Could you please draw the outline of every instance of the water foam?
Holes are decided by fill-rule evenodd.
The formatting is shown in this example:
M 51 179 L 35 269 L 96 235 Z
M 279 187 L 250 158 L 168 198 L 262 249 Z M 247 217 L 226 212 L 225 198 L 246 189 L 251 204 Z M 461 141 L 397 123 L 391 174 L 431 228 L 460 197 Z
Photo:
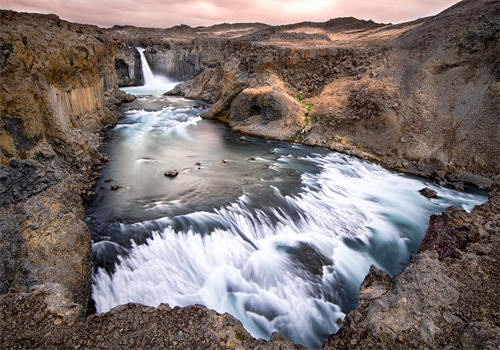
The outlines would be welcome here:
M 267 206 L 252 192 L 246 192 L 236 201 L 211 211 L 196 211 L 190 214 L 163 218 L 121 226 L 123 233 L 139 229 L 151 233 L 145 244 L 132 243 L 129 254 L 120 256 L 113 275 L 99 267 L 93 278 L 92 292 L 98 312 L 105 312 L 118 305 L 133 302 L 154 306 L 164 303 L 182 306 L 202 304 L 219 312 L 228 312 L 238 318 L 254 337 L 268 338 L 275 331 L 311 348 L 319 348 L 326 337 L 338 330 L 338 320 L 342 320 L 345 312 L 355 307 L 359 285 L 372 264 L 395 274 L 407 263 L 411 252 L 416 250 L 424 234 L 429 215 L 453 204 L 469 210 L 486 199 L 481 196 L 456 192 L 430 184 L 425 184 L 438 192 L 438 198 L 430 200 L 419 195 L 417 191 L 424 186 L 422 180 L 387 171 L 380 166 L 336 153 L 324 155 L 316 154 L 296 159 L 293 154 L 284 154 L 272 165 L 278 167 L 285 162 L 297 160 L 316 165 L 322 170 L 318 173 L 302 173 L 302 190 L 294 196 L 282 195 L 277 188 L 271 188 L 274 196 L 273 206 Z

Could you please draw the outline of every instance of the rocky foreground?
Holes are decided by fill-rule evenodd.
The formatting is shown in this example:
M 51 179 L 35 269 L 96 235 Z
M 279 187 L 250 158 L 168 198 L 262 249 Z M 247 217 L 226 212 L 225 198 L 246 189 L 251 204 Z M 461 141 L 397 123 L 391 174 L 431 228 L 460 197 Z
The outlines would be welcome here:
M 500 220 L 498 179 L 500 174 L 498 106 L 500 91 L 500 67 L 499 56 L 500 8 L 497 0 L 463 1 L 437 16 L 395 26 L 348 18 L 275 27 L 259 24 L 221 25 L 195 28 L 180 26 L 167 29 L 116 27 L 107 30 L 93 26 L 68 23 L 53 15 L 23 14 L 0 10 L 0 347 L 5 348 L 191 348 L 288 349 L 299 347 L 275 334 L 269 342 L 253 339 L 231 315 L 220 315 L 201 306 L 171 309 L 165 305 L 155 308 L 133 305 L 120 306 L 105 314 L 86 316 L 90 279 L 90 235 L 84 220 L 84 202 L 99 174 L 101 133 L 118 120 L 118 104 L 134 98 L 119 92 L 118 87 L 142 82 L 139 54 L 134 46 L 148 47 L 145 54 L 154 70 L 179 79 L 190 79 L 169 93 L 205 100 L 213 105 L 203 116 L 227 121 L 232 127 L 245 132 L 323 146 L 378 161 L 387 166 L 431 177 L 443 184 L 460 189 L 466 182 L 489 188 L 490 200 L 469 214 L 455 208 L 433 217 L 421 248 L 404 271 L 393 278 L 373 269 L 361 287 L 359 308 L 347 316 L 343 327 L 324 344 L 324 349 L 367 348 L 499 348 L 498 264 Z

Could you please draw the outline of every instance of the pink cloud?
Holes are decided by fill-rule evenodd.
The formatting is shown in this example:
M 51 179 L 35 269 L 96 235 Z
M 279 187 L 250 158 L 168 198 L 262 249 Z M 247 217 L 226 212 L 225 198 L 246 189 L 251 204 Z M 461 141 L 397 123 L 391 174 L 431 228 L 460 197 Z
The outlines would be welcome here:
M 118 1 L 100 0 L 3 0 L 2 8 L 31 12 L 55 13 L 65 20 L 86 23 L 91 23 L 103 26 L 110 26 L 116 24 L 129 24 L 141 26 L 167 27 L 182 23 L 194 26 L 201 25 L 208 25 L 224 22 L 263 22 L 271 24 L 280 24 L 304 21 L 324 21 L 334 17 L 352 16 L 364 19 L 370 19 L 380 22 L 390 22 L 397 23 L 435 14 L 454 4 L 458 0 L 401 0 L 396 2 L 392 0 L 244 0 L 237 1 L 227 0 L 125 0 Z

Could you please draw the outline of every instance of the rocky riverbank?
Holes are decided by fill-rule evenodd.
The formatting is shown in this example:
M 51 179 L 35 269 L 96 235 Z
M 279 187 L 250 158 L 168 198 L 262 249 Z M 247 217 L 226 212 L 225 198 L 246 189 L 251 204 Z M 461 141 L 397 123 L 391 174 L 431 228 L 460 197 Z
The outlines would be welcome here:
M 134 98 L 118 91 L 113 52 L 107 49 L 109 42 L 103 30 L 97 27 L 74 24 L 63 21 L 53 15 L 37 15 L 0 11 L 0 87 L 0 204 L 0 259 L 0 293 L 25 292 L 41 288 L 48 292 L 47 303 L 49 309 L 78 318 L 85 310 L 89 293 L 90 273 L 90 235 L 84 220 L 83 198 L 87 196 L 99 174 L 97 170 L 103 160 L 99 150 L 101 140 L 98 133 L 116 122 L 120 116 L 116 107 L 120 102 Z
M 428 230 L 419 251 L 412 259 L 408 267 L 401 273 L 393 278 L 373 267 L 361 286 L 359 307 L 347 316 L 340 331 L 328 339 L 322 349 L 407 349 L 497 349 L 500 343 L 498 284 L 500 280 L 500 269 L 498 265 L 500 254 L 500 187 L 496 185 L 490 192 L 489 201 L 468 213 L 453 206 L 442 214 L 431 216 Z
M 85 317 L 90 283 L 90 236 L 84 220 L 84 199 L 89 196 L 101 162 L 106 161 L 99 152 L 100 133 L 118 120 L 117 105 L 132 98 L 118 91 L 118 85 L 133 85 L 142 81 L 136 46 L 148 47 L 146 56 L 156 71 L 191 80 L 178 86 L 173 93 L 214 103 L 204 116 L 227 121 L 233 128 L 250 133 L 318 145 L 380 161 L 385 165 L 428 176 L 459 188 L 463 181 L 490 188 L 490 201 L 468 214 L 453 208 L 442 215 L 433 217 L 421 250 L 403 272 L 392 279 L 375 270 L 367 277 L 360 293 L 360 307 L 347 317 L 343 329 L 327 341 L 323 348 L 479 348 L 498 347 L 498 250 L 499 214 L 498 187 L 492 186 L 499 174 L 498 102 L 499 98 L 498 21 L 500 14 L 496 0 L 464 1 L 434 17 L 398 25 L 384 25 L 350 18 L 275 27 L 258 24 L 225 25 L 195 28 L 180 26 L 165 30 L 118 27 L 107 30 L 92 26 L 68 23 L 55 16 L 0 11 L 0 343 L 3 348 L 57 347 L 178 348 L 299 348 L 276 335 L 268 342 L 251 338 L 238 321 L 228 315 L 219 315 L 201 306 L 175 309 L 125 305 L 104 314 Z

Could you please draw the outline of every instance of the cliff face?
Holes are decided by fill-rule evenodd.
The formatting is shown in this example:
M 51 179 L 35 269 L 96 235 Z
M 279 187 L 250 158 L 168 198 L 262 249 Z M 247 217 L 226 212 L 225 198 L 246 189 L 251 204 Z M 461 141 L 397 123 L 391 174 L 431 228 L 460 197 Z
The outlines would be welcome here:
M 124 97 L 117 89 L 117 77 L 114 64 L 114 51 L 102 29 L 65 22 L 52 15 L 37 15 L 0 11 L 0 203 L 0 293 L 45 289 L 47 294 L 46 302 L 51 310 L 78 317 L 87 304 L 90 270 L 90 236 L 84 220 L 82 196 L 98 174 L 92 173 L 101 161 L 98 132 L 108 125 L 112 125 L 120 115 L 113 108 Z
M 129 86 L 139 86 L 144 84 L 144 78 L 142 72 L 142 66 L 140 56 L 140 54 L 135 47 L 131 47 L 127 46 L 122 43 L 118 43 L 115 47 L 115 68 L 118 80 L 118 86 L 122 87 Z
M 500 172 L 498 108 L 500 98 L 498 67 L 499 11 L 497 2 L 489 0 L 464 1 L 437 16 L 399 25 L 378 25 L 353 19 L 332 20 L 323 24 L 305 23 L 262 30 L 246 36 L 225 41 L 219 62 L 208 66 L 192 80 L 180 85 L 170 93 L 206 100 L 215 104 L 205 117 L 228 121 L 233 127 L 247 132 L 263 134 L 257 125 L 267 125 L 266 118 L 260 118 L 268 112 L 268 106 L 259 101 L 241 106 L 237 97 L 245 88 L 257 89 L 269 87 L 289 96 L 301 100 L 302 106 L 291 103 L 281 110 L 282 121 L 265 128 L 270 136 L 329 147 L 336 150 L 379 160 L 389 166 L 402 168 L 406 171 L 432 177 L 460 188 L 462 180 L 487 187 Z M 293 131 L 288 118 L 291 109 L 304 117 Z M 219 43 L 214 40 L 211 48 L 218 50 Z M 174 57 L 176 49 L 170 48 Z
M 208 27 L 198 27 L 194 28 L 184 25 L 164 29 L 158 28 L 142 28 L 131 26 L 115 26 L 107 31 L 108 36 L 113 40 L 117 48 L 116 55 L 121 60 L 117 65 L 119 86 L 141 85 L 143 81 L 137 74 L 140 63 L 139 57 L 132 54 L 134 46 L 146 48 L 145 54 L 152 71 L 157 74 L 163 74 L 174 80 L 182 81 L 191 79 L 207 68 L 213 67 L 224 61 L 228 54 L 226 47 L 227 42 L 235 38 L 248 35 L 271 27 L 261 23 L 246 23 L 228 24 L 224 23 Z
M 153 73 L 165 75 L 176 80 L 182 81 L 191 79 L 206 69 L 217 65 L 225 60 L 227 53 L 224 40 L 210 39 L 195 39 L 188 43 L 171 41 L 168 45 L 156 45 L 148 48 L 145 53 Z
M 70 136 L 72 130 L 96 131 L 116 120 L 116 113 L 112 112 L 109 104 L 112 100 L 112 94 L 116 93 L 117 79 L 115 71 L 113 46 L 108 44 L 104 31 L 96 27 L 83 26 L 62 21 L 53 15 L 39 16 L 4 11 L 0 12 L 0 46 L 2 50 L 0 65 L 2 93 L 0 95 L 0 111 L 2 123 L 0 127 L 0 162 L 6 164 L 11 157 L 28 158 L 40 141 L 46 140 L 53 145 L 60 143 L 72 144 Z M 58 151 L 63 149 L 55 146 Z

